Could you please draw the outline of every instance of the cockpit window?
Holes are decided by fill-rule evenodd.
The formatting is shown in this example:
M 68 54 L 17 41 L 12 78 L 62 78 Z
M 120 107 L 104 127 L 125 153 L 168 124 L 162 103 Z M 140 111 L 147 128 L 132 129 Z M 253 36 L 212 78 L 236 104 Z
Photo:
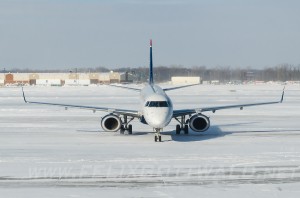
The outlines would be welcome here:
M 145 105 L 145 106 L 150 107 L 169 107 L 169 105 L 167 101 L 148 101 Z

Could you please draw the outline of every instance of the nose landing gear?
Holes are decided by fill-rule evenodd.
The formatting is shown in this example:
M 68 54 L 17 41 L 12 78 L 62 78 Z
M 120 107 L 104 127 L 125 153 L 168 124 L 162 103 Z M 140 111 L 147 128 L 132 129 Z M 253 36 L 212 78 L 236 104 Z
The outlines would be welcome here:
M 154 141 L 157 142 L 161 142 L 162 141 L 160 131 L 161 133 L 161 129 L 159 128 L 155 128 L 155 134 Z

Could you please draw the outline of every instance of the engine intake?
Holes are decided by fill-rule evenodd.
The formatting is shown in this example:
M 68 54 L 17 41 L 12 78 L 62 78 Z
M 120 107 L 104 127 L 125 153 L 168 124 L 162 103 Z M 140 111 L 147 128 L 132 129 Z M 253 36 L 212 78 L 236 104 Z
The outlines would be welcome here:
M 208 117 L 202 114 L 196 114 L 192 116 L 189 121 L 189 125 L 192 130 L 196 132 L 203 132 L 207 130 L 210 126 L 210 121 Z
M 101 121 L 101 125 L 102 127 L 105 131 L 114 132 L 118 131 L 121 127 L 122 123 L 120 118 L 117 115 L 111 114 L 104 116 Z

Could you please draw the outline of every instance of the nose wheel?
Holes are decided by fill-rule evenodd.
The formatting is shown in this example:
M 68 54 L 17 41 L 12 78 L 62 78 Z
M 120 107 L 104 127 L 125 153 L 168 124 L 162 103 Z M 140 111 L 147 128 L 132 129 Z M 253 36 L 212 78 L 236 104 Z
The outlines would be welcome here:
M 161 129 L 155 129 L 155 133 L 154 140 L 156 142 L 161 142 L 162 141 L 161 134 L 160 133 Z
M 155 136 L 155 142 L 161 142 L 162 140 L 161 141 L 161 136 Z

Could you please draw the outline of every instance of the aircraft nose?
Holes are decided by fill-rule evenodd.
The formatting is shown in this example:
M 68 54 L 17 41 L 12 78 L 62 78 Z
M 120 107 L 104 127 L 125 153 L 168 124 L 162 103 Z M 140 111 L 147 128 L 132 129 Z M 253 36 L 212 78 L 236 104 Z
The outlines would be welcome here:
M 167 109 L 165 110 L 159 109 L 161 110 L 149 112 L 149 114 L 144 116 L 147 122 L 151 127 L 156 128 L 162 128 L 166 126 L 167 126 L 170 121 L 170 114 L 168 110 Z

